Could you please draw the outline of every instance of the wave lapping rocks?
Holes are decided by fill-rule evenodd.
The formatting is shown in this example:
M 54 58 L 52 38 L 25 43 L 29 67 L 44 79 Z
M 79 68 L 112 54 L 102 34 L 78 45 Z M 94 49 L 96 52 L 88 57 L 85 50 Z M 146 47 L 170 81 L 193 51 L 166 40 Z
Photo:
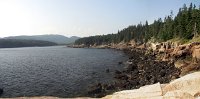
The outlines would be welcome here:
M 129 60 L 128 60 L 124 69 L 125 70 L 119 71 L 115 71 L 115 78 L 118 80 L 111 84 L 109 84 L 110 86 L 107 86 L 107 84 L 98 84 L 93 86 L 89 91 L 90 96 L 95 97 L 101 97 L 107 94 L 109 94 L 116 91 L 123 90 L 127 90 L 139 88 L 142 86 L 147 85 L 158 83 L 158 82 L 163 83 L 168 83 L 172 80 L 178 78 L 179 78 L 180 72 L 180 70 L 175 67 L 174 64 L 174 63 L 165 62 L 161 61 L 157 61 L 155 56 L 150 54 L 146 55 L 144 50 L 138 49 L 124 49 L 124 52 L 128 54 L 126 55 L 129 55 Z M 107 88 L 111 86 L 112 86 L 112 88 Z

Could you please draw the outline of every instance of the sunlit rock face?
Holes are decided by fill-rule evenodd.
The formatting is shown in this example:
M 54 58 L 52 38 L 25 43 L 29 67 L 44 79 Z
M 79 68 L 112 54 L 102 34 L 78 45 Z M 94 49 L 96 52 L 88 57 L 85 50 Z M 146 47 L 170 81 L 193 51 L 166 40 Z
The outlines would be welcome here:
M 194 46 L 192 50 L 192 57 L 197 59 L 198 62 L 200 59 L 200 45 L 197 46 Z
M 103 98 L 104 99 L 196 99 L 200 97 L 200 72 L 194 72 L 196 73 L 189 74 L 173 81 L 168 84 L 161 85 L 160 83 L 145 86 L 138 89 L 132 90 L 128 90 L 117 92 L 112 95 L 109 95 Z

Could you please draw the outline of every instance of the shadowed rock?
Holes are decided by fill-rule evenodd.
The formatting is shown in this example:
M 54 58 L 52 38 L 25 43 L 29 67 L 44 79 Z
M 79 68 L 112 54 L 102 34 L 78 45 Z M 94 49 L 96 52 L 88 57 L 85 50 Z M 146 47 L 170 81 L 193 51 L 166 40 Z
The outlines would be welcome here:
M 4 89 L 0 88 L 0 96 L 3 94 L 3 90 Z

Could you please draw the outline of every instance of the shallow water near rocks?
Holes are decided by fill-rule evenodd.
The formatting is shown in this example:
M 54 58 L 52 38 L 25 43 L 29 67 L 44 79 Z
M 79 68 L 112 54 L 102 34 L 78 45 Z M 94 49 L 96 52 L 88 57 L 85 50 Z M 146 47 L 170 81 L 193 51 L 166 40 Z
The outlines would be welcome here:
M 53 47 L 39 47 L 17 48 L 12 48 L 0 49 L 0 87 L 4 89 L 4 92 L 1 97 L 10 97 L 33 96 L 48 96 L 67 97 L 71 97 L 84 96 L 89 86 L 101 82 L 106 83 L 114 81 L 113 75 L 115 70 L 120 70 L 125 66 L 117 64 L 118 62 L 127 60 L 128 58 L 123 52 L 110 49 L 83 49 L 81 48 L 77 49 L 73 48 L 69 48 L 62 46 L 55 46 Z M 110 69 L 110 73 L 106 73 L 106 69 Z

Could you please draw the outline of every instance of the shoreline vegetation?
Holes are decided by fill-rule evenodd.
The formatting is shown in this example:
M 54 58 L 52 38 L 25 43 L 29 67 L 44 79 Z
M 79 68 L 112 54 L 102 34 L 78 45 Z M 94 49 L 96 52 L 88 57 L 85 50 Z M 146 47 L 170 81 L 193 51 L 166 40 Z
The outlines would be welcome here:
M 184 4 L 182 8 L 180 8 L 178 13 L 175 17 L 172 10 L 170 15 L 165 17 L 163 20 L 160 18 L 149 25 L 147 21 L 143 24 L 133 25 L 121 30 L 116 34 L 101 35 L 82 38 L 75 41 L 74 45 L 68 45 L 68 47 L 79 48 L 110 48 L 122 50 L 129 55 L 129 59 L 126 63 L 128 64 L 123 70 L 115 72 L 115 77 L 118 81 L 111 84 L 105 84 L 99 83 L 95 85 L 89 89 L 88 93 L 90 97 L 103 97 L 116 91 L 135 89 L 139 88 L 145 85 L 149 85 L 159 83 L 164 84 L 190 73 L 200 70 L 200 34 L 200 9 L 191 3 L 189 7 Z
M 171 14 L 167 16 L 163 19 L 160 18 L 156 20 L 151 24 L 149 24 L 147 20 L 144 24 L 140 23 L 136 25 L 131 25 L 124 29 L 120 30 L 115 34 L 100 35 L 87 37 L 81 38 L 75 41 L 75 45 L 83 45 L 88 47 L 92 46 L 107 45 L 118 44 L 122 42 L 126 43 L 132 41 L 130 40 L 134 40 L 138 45 L 150 42 L 161 42 L 172 41 L 176 41 L 180 43 L 189 43 L 192 39 L 195 41 L 200 41 L 199 34 L 200 36 L 200 7 L 198 8 L 194 5 L 191 3 L 189 7 L 188 7 L 184 4 L 182 8 L 180 8 L 178 13 L 174 17 L 173 11 L 171 11 Z
M 70 44 L 79 38 L 79 37 L 74 36 L 70 37 L 63 36 L 61 35 L 50 34 L 48 35 L 42 35 L 26 36 L 27 35 L 21 36 L 12 36 L 1 38 L 0 39 L 0 48 L 9 48 L 26 47 L 41 47 L 50 46 L 63 45 Z
M 58 44 L 51 42 L 47 41 L 35 40 L 30 40 L 20 39 L 22 40 L 18 39 L 0 39 L 0 48 L 11 48 L 26 47 L 36 47 L 37 45 L 37 47 L 52 46 L 58 45 Z

